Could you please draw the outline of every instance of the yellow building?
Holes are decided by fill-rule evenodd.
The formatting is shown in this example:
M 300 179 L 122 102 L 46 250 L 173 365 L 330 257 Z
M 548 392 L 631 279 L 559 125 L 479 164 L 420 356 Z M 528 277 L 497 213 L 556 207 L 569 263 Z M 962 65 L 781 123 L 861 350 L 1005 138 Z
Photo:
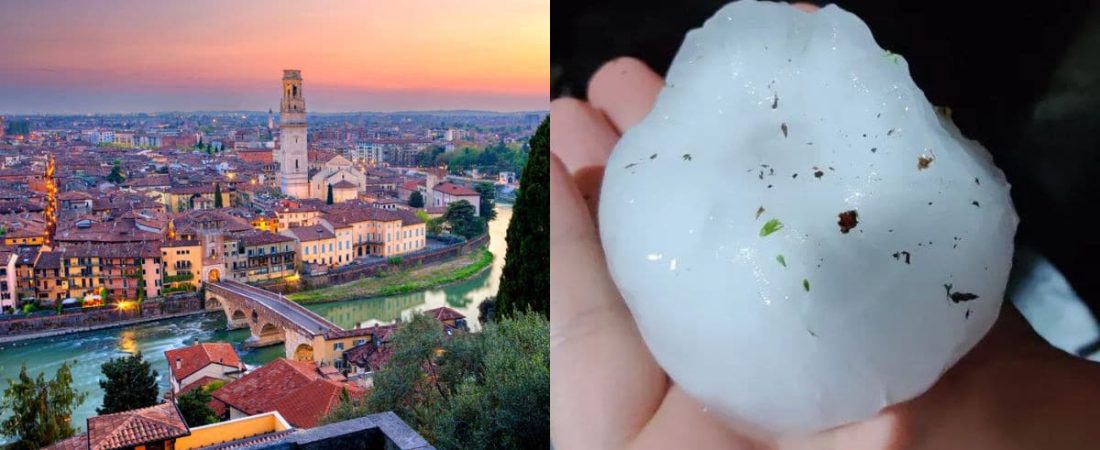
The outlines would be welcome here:
M 204 448 L 244 438 L 280 432 L 293 429 L 277 410 L 259 414 L 230 420 L 198 427 L 190 428 L 190 435 L 175 439 L 175 450 L 187 450 Z
M 176 291 L 194 291 L 201 285 L 201 279 L 196 275 L 202 273 L 202 250 L 201 243 L 197 240 L 171 240 L 164 242 L 161 247 L 163 270 L 163 285 L 165 293 Z
M 355 202 L 334 206 L 328 210 L 321 220 L 334 226 L 352 225 L 351 242 L 353 257 L 372 255 L 390 257 L 424 249 L 426 245 L 426 223 L 411 212 L 403 210 L 386 210 Z
M 331 230 L 320 224 L 315 225 L 285 229 L 280 234 L 294 238 L 298 243 L 300 251 L 300 260 L 304 263 L 323 265 L 335 265 L 339 254 L 336 249 L 336 234 Z

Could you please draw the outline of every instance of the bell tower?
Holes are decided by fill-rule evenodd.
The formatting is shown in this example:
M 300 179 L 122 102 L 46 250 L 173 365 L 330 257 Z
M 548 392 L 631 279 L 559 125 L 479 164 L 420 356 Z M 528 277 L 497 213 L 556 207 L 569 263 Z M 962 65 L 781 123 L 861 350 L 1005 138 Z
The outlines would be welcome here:
M 305 104 L 300 70 L 284 70 L 282 81 L 283 88 L 280 119 L 280 148 L 274 154 L 279 167 L 280 188 L 285 195 L 301 199 L 309 197 L 308 186 L 307 131 Z

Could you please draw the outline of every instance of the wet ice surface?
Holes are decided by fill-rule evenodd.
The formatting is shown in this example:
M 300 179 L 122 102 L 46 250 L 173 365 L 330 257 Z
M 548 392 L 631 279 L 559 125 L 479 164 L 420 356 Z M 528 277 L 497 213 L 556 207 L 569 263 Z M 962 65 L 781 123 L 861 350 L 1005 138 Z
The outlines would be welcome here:
M 910 78 L 904 58 L 879 48 L 860 19 L 832 5 L 810 15 L 783 4 L 740 2 L 725 6 L 701 28 L 687 34 L 652 113 L 624 135 L 608 162 L 601 194 L 601 235 L 611 271 L 656 359 L 676 381 L 713 411 L 731 420 L 781 435 L 806 433 L 870 417 L 884 407 L 920 395 L 980 339 L 996 319 L 1010 267 L 1016 220 L 1003 176 L 980 146 L 963 138 L 943 114 L 937 114 Z

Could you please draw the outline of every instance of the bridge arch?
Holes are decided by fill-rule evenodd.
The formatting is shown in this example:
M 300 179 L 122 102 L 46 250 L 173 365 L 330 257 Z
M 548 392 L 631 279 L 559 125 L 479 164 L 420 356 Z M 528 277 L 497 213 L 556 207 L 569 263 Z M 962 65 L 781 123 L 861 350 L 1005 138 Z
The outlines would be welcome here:
M 260 330 L 259 337 L 262 339 L 278 334 L 282 332 L 280 328 L 271 323 L 265 323 Z
M 294 360 L 301 361 L 313 361 L 313 347 L 308 344 L 301 344 L 294 350 Z
M 251 336 L 243 343 L 247 347 L 262 347 L 284 342 L 286 357 L 299 360 L 312 361 L 325 358 L 324 336 L 331 332 L 342 331 L 339 327 L 323 317 L 291 301 L 282 295 L 230 280 L 223 280 L 205 284 L 208 296 L 215 297 L 226 315 L 230 328 L 249 328 Z

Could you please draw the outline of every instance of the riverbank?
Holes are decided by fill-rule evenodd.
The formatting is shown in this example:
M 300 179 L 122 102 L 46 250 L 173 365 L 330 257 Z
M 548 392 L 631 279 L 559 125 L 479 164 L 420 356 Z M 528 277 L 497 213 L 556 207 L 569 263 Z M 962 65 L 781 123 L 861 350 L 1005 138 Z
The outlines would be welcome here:
M 128 320 L 84 327 L 63 329 L 34 333 L 14 335 L 0 336 L 0 345 L 23 341 L 94 331 L 134 325 L 156 321 L 209 313 L 218 311 L 198 310 L 171 314 L 137 318 Z
M 286 295 L 292 300 L 301 304 L 313 304 L 335 302 L 357 299 L 402 294 L 439 287 L 464 280 L 479 274 L 491 267 L 494 257 L 493 253 L 483 247 L 478 250 L 454 259 L 443 262 L 356 280 L 352 282 Z

